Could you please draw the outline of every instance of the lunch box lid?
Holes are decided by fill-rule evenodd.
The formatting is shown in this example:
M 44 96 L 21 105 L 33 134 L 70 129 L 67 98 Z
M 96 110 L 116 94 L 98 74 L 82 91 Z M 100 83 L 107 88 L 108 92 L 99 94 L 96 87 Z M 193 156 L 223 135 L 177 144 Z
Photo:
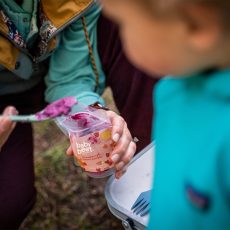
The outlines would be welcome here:
M 123 226 L 127 229 L 145 229 L 148 222 L 149 214 L 143 217 L 139 215 L 134 214 L 131 210 L 131 208 L 140 193 L 151 189 L 152 185 L 152 181 L 154 168 L 154 143 L 151 143 L 133 158 L 126 173 L 118 181 L 114 176 L 110 177 L 106 185 L 105 190 L 105 197 L 107 201 L 108 206 L 113 215 L 122 220 Z

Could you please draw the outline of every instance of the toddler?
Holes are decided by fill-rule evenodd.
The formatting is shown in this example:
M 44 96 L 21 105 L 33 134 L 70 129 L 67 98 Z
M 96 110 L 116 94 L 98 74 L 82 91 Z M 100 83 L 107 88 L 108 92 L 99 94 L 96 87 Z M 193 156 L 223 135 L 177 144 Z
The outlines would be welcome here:
M 226 0 L 101 0 L 105 12 L 118 23 L 126 52 L 129 58 L 140 68 L 152 74 L 169 75 L 159 82 L 154 91 L 154 100 L 156 111 L 154 123 L 154 139 L 156 143 L 156 161 L 154 180 L 154 188 L 152 194 L 149 229 L 154 230 L 180 229 L 184 230 L 211 229 L 219 230 L 230 229 L 230 22 L 230 2 Z

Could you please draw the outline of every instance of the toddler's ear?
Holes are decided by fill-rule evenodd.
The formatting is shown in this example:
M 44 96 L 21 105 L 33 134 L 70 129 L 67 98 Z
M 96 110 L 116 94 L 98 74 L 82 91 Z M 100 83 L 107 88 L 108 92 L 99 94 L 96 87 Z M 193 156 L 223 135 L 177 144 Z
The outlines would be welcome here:
M 223 31 L 221 24 L 221 20 L 219 15 L 217 11 L 213 8 L 205 6 L 191 5 L 189 5 L 185 7 L 185 19 L 187 24 L 188 34 L 188 39 L 193 48 L 198 49 L 198 51 L 207 51 L 211 49 L 212 49 L 219 40 Z

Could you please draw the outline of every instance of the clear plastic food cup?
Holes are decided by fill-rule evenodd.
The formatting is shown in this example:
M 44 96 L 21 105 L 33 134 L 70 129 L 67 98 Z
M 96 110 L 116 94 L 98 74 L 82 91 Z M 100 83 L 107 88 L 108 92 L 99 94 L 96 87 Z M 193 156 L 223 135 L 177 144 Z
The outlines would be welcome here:
M 68 131 L 69 136 L 75 159 L 79 166 L 90 176 L 96 178 L 101 178 L 109 176 L 114 173 L 114 167 L 113 163 L 110 158 L 115 145 L 111 137 L 112 127 L 110 121 L 107 117 L 105 111 L 101 110 L 95 110 L 97 111 L 83 112 L 79 112 L 66 118 L 66 120 L 62 122 L 62 128 L 64 124 L 64 126 Z

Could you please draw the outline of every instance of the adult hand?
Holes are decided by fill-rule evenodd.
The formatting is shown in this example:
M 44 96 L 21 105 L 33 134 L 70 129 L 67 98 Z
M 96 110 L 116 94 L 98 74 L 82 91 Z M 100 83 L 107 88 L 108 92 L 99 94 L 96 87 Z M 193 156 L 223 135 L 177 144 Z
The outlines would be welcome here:
M 121 116 L 112 111 L 107 111 L 107 114 L 111 121 L 112 125 L 112 138 L 116 144 L 116 145 L 112 153 L 111 159 L 115 165 L 116 173 L 115 175 L 118 180 L 126 171 L 127 167 L 126 167 L 134 155 L 136 151 L 136 145 L 132 137 L 125 121 Z
M 5 108 L 2 115 L 4 117 L 0 118 L 0 149 L 1 149 L 9 137 L 15 126 L 16 125 L 15 122 L 10 121 L 8 117 L 6 116 L 10 115 L 14 115 L 18 114 L 17 110 L 12 106 L 9 106 Z M 5 118 L 4 116 L 5 115 Z
M 118 179 L 125 173 L 127 169 L 127 165 L 130 161 L 134 155 L 136 151 L 136 145 L 132 138 L 132 137 L 126 123 L 123 118 L 114 112 L 112 111 L 106 111 L 107 115 L 110 119 L 112 124 L 112 138 L 116 145 L 111 155 L 111 159 L 114 163 L 116 172 L 115 173 L 115 177 Z M 73 155 L 73 151 L 71 147 L 72 146 L 70 146 L 67 151 L 67 155 Z

